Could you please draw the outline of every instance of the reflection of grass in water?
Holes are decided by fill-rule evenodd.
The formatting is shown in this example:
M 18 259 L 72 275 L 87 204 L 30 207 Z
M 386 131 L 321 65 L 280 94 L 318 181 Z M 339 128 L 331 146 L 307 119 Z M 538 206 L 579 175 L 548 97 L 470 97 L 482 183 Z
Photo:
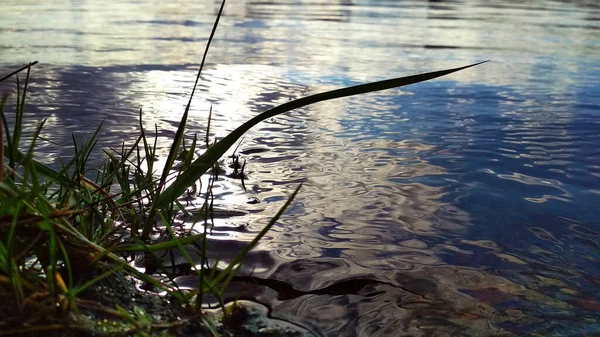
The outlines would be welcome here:
M 114 327 L 101 326 L 105 333 L 145 335 L 154 331 L 174 328 L 191 321 L 171 322 L 157 321 L 142 308 L 133 306 L 127 310 L 118 305 L 110 308 L 97 302 L 84 299 L 86 293 L 95 290 L 98 286 L 122 281 L 124 274 L 163 291 L 178 304 L 186 306 L 189 314 L 201 314 L 202 299 L 210 295 L 216 297 L 222 304 L 221 295 L 239 267 L 241 261 L 275 223 L 300 190 L 299 185 L 284 205 L 263 230 L 220 272 L 210 268 L 206 258 L 208 221 L 212 207 L 212 185 L 218 178 L 218 161 L 251 127 L 268 118 L 317 102 L 412 84 L 448 74 L 471 66 L 371 83 L 322 93 L 289 102 L 269 110 L 249 120 L 221 140 L 211 144 L 207 135 L 205 139 L 207 150 L 194 160 L 197 143 L 196 135 L 188 148 L 182 145 L 188 112 L 205 59 L 222 11 L 222 6 L 209 39 L 193 90 L 162 171 L 157 179 L 154 166 L 157 138 L 151 139 L 142 127 L 142 114 L 140 110 L 140 134 L 132 146 L 104 151 L 108 161 L 97 171 L 86 164 L 99 138 L 101 124 L 87 141 L 78 143 L 73 137 L 74 154 L 57 172 L 33 159 L 43 120 L 35 130 L 32 141 L 23 153 L 21 140 L 28 82 L 32 63 L 4 77 L 2 81 L 26 69 L 27 73 L 22 89 L 17 76 L 17 93 L 14 124 L 11 132 L 4 110 L 7 94 L 0 103 L 0 153 L 3 159 L 0 163 L 0 279 L 1 297 L 5 304 L 0 325 L 0 335 L 21 334 L 35 334 L 42 331 L 59 330 L 88 324 L 88 331 L 100 330 L 78 313 L 93 313 L 99 317 L 108 317 L 120 323 Z M 183 246 L 201 242 L 201 263 L 192 270 L 199 276 L 196 290 L 183 292 L 175 286 L 140 272 L 129 264 L 127 255 L 144 254 L 148 261 L 158 261 L 157 272 L 169 274 L 154 252 L 175 249 L 194 267 L 196 263 Z M 187 212 L 178 199 L 182 194 L 195 195 L 202 192 L 202 185 L 198 190 L 197 181 L 212 168 L 212 178 L 203 195 L 204 201 L 195 222 L 205 221 L 204 232 L 176 234 L 171 227 L 178 212 Z M 150 240 L 157 218 L 165 224 L 164 239 L 158 242 Z M 234 156 L 235 174 L 243 178 L 244 165 Z M 206 315 L 199 315 L 205 326 L 215 334 L 214 323 Z M 181 170 L 173 170 L 177 158 L 181 161 Z

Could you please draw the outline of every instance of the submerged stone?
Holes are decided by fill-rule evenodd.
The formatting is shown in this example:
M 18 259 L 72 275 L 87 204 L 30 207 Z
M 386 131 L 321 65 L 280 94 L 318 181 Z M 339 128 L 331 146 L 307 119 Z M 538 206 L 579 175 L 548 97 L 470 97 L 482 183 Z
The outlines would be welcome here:
M 281 337 L 317 337 L 318 335 L 306 328 L 294 323 L 280 319 L 270 317 L 268 308 L 258 303 L 244 300 L 232 302 L 225 305 L 225 308 L 217 313 L 218 319 L 222 323 L 219 327 L 219 332 L 222 333 L 226 332 L 237 336 L 260 337 L 274 336 Z

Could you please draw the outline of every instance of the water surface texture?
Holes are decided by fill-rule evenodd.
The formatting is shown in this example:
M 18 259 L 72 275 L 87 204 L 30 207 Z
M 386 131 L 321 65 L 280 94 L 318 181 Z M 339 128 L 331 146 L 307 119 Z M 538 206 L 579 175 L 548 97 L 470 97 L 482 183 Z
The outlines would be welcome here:
M 582 336 L 600 334 L 600 90 L 600 6 L 594 1 L 340 1 L 296 1 L 230 1 L 222 18 L 190 114 L 188 134 L 204 137 L 210 106 L 214 110 L 210 138 L 220 137 L 257 113 L 291 99 L 347 85 L 464 65 L 489 58 L 492 62 L 433 81 L 384 92 L 322 103 L 264 122 L 248 134 L 237 151 L 247 160 L 246 192 L 239 180 L 224 176 L 216 185 L 218 208 L 238 211 L 216 220 L 224 229 L 247 224 L 245 231 L 221 231 L 220 249 L 226 251 L 257 234 L 300 182 L 306 183 L 287 214 L 268 234 L 255 254 L 257 275 L 286 282 L 301 292 L 284 299 L 261 294 L 276 316 L 296 321 L 325 336 Z M 211 1 L 89 1 L 51 2 L 21 0 L 0 3 L 0 75 L 35 59 L 41 63 L 33 68 L 26 125 L 32 130 L 38 120 L 47 119 L 41 150 L 37 157 L 51 164 L 71 153 L 71 134 L 82 140 L 105 119 L 100 146 L 108 148 L 132 141 L 137 133 L 139 108 L 144 110 L 144 126 L 152 131 L 157 124 L 160 151 L 164 156 L 183 112 L 219 3 Z M 0 90 L 14 92 L 13 80 L 3 83 Z M 351 279 L 372 280 L 364 284 L 348 283 Z M 334 284 L 346 284 L 328 292 Z

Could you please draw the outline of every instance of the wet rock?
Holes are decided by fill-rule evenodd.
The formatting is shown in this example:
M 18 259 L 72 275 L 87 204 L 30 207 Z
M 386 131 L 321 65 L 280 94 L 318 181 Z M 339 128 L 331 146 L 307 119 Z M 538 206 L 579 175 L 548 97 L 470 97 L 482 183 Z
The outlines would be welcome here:
M 224 309 L 220 311 L 219 319 L 222 323 L 219 327 L 219 332 L 224 336 L 271 337 L 316 337 L 317 335 L 306 328 L 290 322 L 270 317 L 269 316 L 267 307 L 257 303 L 249 301 L 237 301 L 226 304 Z
M 260 203 L 260 200 L 259 199 L 255 197 L 250 197 L 252 198 L 248 198 L 247 203 L 250 204 L 256 204 Z

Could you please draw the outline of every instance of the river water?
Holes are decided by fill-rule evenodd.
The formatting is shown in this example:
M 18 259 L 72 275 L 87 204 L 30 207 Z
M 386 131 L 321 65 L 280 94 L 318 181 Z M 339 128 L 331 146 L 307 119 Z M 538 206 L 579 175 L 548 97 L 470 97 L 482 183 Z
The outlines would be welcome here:
M 246 136 L 237 151 L 247 160 L 245 190 L 238 179 L 223 177 L 215 186 L 217 207 L 238 212 L 216 219 L 223 250 L 249 239 L 267 223 L 300 181 L 305 183 L 297 199 L 256 250 L 255 273 L 285 282 L 309 294 L 282 301 L 266 299 L 275 316 L 296 321 L 325 336 L 490 336 L 505 335 L 582 336 L 600 333 L 600 107 L 600 6 L 594 1 L 436 1 L 303 0 L 297 1 L 232 1 L 226 5 L 190 114 L 188 137 L 205 135 L 209 108 L 214 109 L 210 138 L 219 138 L 259 112 L 292 99 L 343 86 L 459 66 L 491 58 L 489 63 L 427 83 L 314 105 L 262 123 Z M 41 63 L 33 68 L 26 125 L 30 130 L 41 118 L 47 121 L 38 158 L 51 164 L 71 153 L 71 135 L 83 140 L 105 119 L 99 147 L 119 147 L 122 142 L 131 142 L 137 133 L 139 107 L 143 109 L 145 128 L 152 130 L 158 125 L 159 151 L 165 155 L 187 100 L 219 3 L 214 1 L 74 1 L 58 3 L 25 0 L 0 3 L 0 76 L 34 59 Z M 326 294 L 317 290 L 353 278 L 382 281 L 344 293 Z M 7 81 L 0 89 L 13 93 L 14 81 Z M 246 232 L 226 230 L 247 223 Z

